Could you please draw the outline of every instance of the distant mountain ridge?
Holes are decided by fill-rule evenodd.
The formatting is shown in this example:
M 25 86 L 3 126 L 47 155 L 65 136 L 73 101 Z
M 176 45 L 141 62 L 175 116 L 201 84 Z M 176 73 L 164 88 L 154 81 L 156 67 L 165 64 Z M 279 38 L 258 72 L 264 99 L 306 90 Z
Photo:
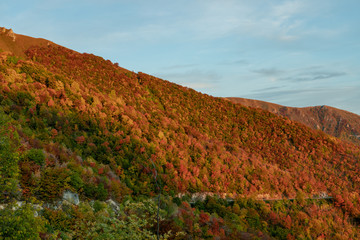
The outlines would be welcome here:
M 287 117 L 291 120 L 302 123 L 311 128 L 317 130 L 321 130 L 328 134 L 353 143 L 360 145 L 360 116 L 356 114 L 347 111 L 324 105 L 322 106 L 306 107 L 302 108 L 290 107 L 280 105 L 268 102 L 257 100 L 233 97 L 228 97 L 227 99 L 235 103 L 250 107 L 263 109 L 282 116 Z

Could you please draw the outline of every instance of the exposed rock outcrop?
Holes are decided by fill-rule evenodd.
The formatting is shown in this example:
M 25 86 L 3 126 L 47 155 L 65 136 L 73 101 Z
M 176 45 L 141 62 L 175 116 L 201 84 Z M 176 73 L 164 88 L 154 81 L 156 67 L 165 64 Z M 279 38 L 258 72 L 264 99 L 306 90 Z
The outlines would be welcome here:
M 63 194 L 63 198 L 62 196 L 63 201 L 65 200 L 72 204 L 77 205 L 80 203 L 79 196 L 77 193 L 74 193 L 68 190 L 66 190 Z
M 120 205 L 118 203 L 111 199 L 108 199 L 106 202 L 108 206 L 112 207 L 111 208 L 116 214 L 120 212 Z
M 12 29 L 7 29 L 3 27 L 0 27 L 0 33 L 6 36 L 11 38 L 13 42 L 14 41 L 16 40 L 16 36 Z
M 26 57 L 26 53 L 25 53 L 29 48 L 34 46 L 45 47 L 53 43 L 45 39 L 39 38 L 34 38 L 19 34 L 15 33 L 12 29 L 3 27 L 0 27 L 0 52 L 9 52 L 14 55 L 18 57 Z

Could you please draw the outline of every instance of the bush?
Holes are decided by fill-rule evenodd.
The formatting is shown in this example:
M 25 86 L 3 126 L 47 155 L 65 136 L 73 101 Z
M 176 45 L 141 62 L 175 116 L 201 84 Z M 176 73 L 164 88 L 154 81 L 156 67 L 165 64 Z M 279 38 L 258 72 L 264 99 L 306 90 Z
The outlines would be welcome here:
M 29 106 L 31 105 L 31 101 L 35 100 L 34 99 L 34 97 L 33 97 L 27 92 L 17 92 L 15 101 L 18 105 L 23 106 Z
M 17 64 L 19 60 L 19 58 L 15 56 L 8 56 L 7 61 L 7 63 L 10 63 Z
M 30 149 L 26 154 L 26 156 L 27 160 L 32 161 L 41 166 L 43 166 L 45 162 L 45 156 L 42 150 L 40 149 Z
M 7 117 L 0 112 L 0 200 L 5 202 L 10 200 L 15 197 L 17 197 L 19 193 L 18 182 L 19 171 L 18 162 L 18 154 L 14 150 L 14 146 L 12 146 L 14 143 L 14 139 L 10 139 L 5 133 L 7 126 L 6 122 L 8 121 Z
M 70 181 L 69 184 L 77 191 L 81 190 L 83 188 L 84 184 L 84 183 L 79 173 L 77 172 L 73 172 L 70 177 Z
M 49 222 L 50 226 L 52 226 L 53 230 L 68 231 L 70 231 L 75 222 L 75 219 L 72 219 L 70 214 L 68 214 L 64 211 L 61 209 L 54 210 L 45 207 L 42 213 L 43 217 Z
M 42 199 L 46 199 L 47 201 L 52 200 L 56 200 L 54 199 L 59 198 L 65 189 L 69 189 L 70 175 L 68 170 L 63 168 L 46 168 L 42 173 L 40 183 L 40 188 L 38 192 L 39 197 Z
M 36 217 L 33 207 L 29 204 L 19 207 L 14 204 L 8 204 L 6 208 L 0 211 L 0 239 L 40 239 L 39 233 L 45 231 L 45 227 L 46 221 L 41 217 Z M 17 210 L 13 210 L 14 207 Z
M 98 200 L 96 200 L 93 205 L 94 212 L 96 213 L 106 208 L 106 204 L 102 202 L 101 202 Z
M 97 186 L 96 191 L 96 198 L 100 200 L 106 200 L 108 195 L 108 193 L 106 189 L 105 189 L 103 184 L 101 183 Z
M 85 196 L 91 199 L 95 199 L 104 201 L 105 200 L 108 198 L 108 191 L 107 191 L 102 183 L 100 183 L 100 184 L 96 186 L 95 184 L 85 184 L 84 186 L 84 190 Z
M 109 214 L 105 211 L 98 211 L 96 214 L 96 223 L 92 229 L 88 229 L 86 239 L 99 239 L 97 240 L 107 239 L 156 239 L 156 235 L 151 228 L 156 222 L 157 204 L 151 200 L 146 200 L 142 202 L 134 202 L 126 201 L 121 207 L 121 212 L 116 218 L 111 214 Z M 160 236 L 161 239 L 167 239 L 169 233 L 165 233 Z M 165 220 L 162 218 L 165 214 L 163 210 L 160 211 L 161 220 Z

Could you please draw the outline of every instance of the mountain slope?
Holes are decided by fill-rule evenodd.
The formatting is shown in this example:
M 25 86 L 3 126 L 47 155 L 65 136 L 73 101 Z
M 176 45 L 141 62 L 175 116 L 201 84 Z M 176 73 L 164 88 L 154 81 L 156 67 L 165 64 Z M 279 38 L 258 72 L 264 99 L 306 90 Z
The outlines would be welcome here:
M 52 98 L 55 106 L 62 105 L 73 108 L 82 114 L 99 116 L 105 123 L 112 122 L 112 128 L 118 125 L 128 132 L 128 136 L 143 143 L 148 157 L 153 156 L 167 173 L 164 177 L 171 176 L 170 187 L 182 191 L 189 189 L 197 191 L 222 191 L 239 193 L 239 180 L 248 175 L 244 167 L 240 168 L 242 164 L 252 165 L 247 159 L 257 162 L 264 167 L 268 164 L 278 164 L 280 172 L 299 165 L 293 165 L 293 161 L 303 161 L 307 168 L 317 168 L 316 162 L 304 156 L 310 155 L 312 159 L 326 158 L 328 163 L 334 161 L 340 150 L 344 144 L 333 140 L 319 132 L 312 131 L 300 125 L 263 111 L 240 107 L 223 100 L 200 94 L 190 89 L 186 89 L 144 74 L 130 73 L 96 57 L 83 55 L 55 47 L 48 47 L 44 49 L 34 49 L 27 52 L 30 58 L 41 59 L 41 63 L 53 72 L 69 76 L 77 82 L 68 84 L 72 87 L 70 94 L 76 96 L 77 102 L 70 100 L 66 93 L 62 93 L 63 99 Z M 294 187 L 286 187 L 282 190 L 272 190 L 271 183 L 263 188 L 268 190 L 267 194 L 282 194 L 285 189 L 293 195 L 295 191 Z M 245 178 L 243 184 L 248 187 L 240 188 L 244 193 L 251 192 L 250 187 L 254 185 Z M 155 145 L 156 153 L 150 154 L 151 145 Z M 289 177 L 288 184 L 299 180 Z M 207 165 L 213 166 L 211 173 L 203 173 L 209 170 Z M 313 191 L 323 191 L 319 184 Z M 114 142 L 110 148 L 116 148 L 116 142 Z M 162 148 L 171 148 L 165 153 Z M 258 185 L 264 185 L 265 181 L 260 181 Z M 173 166 L 166 167 L 167 161 Z M 115 76 L 109 76 L 110 71 Z M 295 168 L 293 173 L 298 174 Z M 94 99 L 98 94 L 98 100 Z
M 288 118 L 294 121 L 300 122 L 313 129 L 319 129 L 330 135 L 352 142 L 359 145 L 360 143 L 360 116 L 350 112 L 327 106 L 320 106 L 300 108 L 288 107 L 266 102 L 255 100 L 240 98 L 225 98 L 233 102 L 241 104 L 245 106 L 263 109 Z
M 282 234 L 295 236 L 306 231 L 303 223 L 289 224 L 289 219 L 308 209 L 305 217 L 314 213 L 320 214 L 322 210 L 312 203 L 294 204 L 294 210 L 286 214 L 285 208 L 279 211 L 278 205 L 263 206 L 248 198 L 291 198 L 296 197 L 300 200 L 324 192 L 335 198 L 336 206 L 328 203 L 321 203 L 331 216 L 348 216 L 340 226 L 349 232 L 348 236 L 357 236 L 358 231 L 350 222 L 350 218 L 357 219 L 359 215 L 360 193 L 360 148 L 266 111 L 242 106 L 219 98 L 215 98 L 146 74 L 131 72 L 92 54 L 82 54 L 54 44 L 31 47 L 24 52 L 27 57 L 17 56 L 7 52 L 0 53 L 0 90 L 1 116 L 7 119 L 4 128 L 12 129 L 7 134 L 15 149 L 19 174 L 14 173 L 10 178 L 20 183 L 21 199 L 35 198 L 44 201 L 56 201 L 66 189 L 76 191 L 82 200 L 105 200 L 110 198 L 122 203 L 130 195 L 134 198 L 153 195 L 158 191 L 153 178 L 156 169 L 164 194 L 174 201 L 177 193 L 203 193 L 208 192 L 222 194 L 236 199 L 236 205 L 230 206 L 222 200 L 207 199 L 204 204 L 200 203 L 195 212 L 184 202 L 176 215 L 169 216 L 169 222 L 163 220 L 164 228 L 180 231 L 176 221 L 170 221 L 177 216 L 184 224 L 179 226 L 187 229 L 187 234 L 200 234 L 193 224 L 196 220 L 204 232 L 202 236 L 232 236 L 236 240 L 240 230 L 249 231 L 254 228 L 273 236 Z M 318 219 L 328 228 L 341 220 L 326 216 Z M 19 194 L 14 190 L 8 190 L 6 194 L 15 198 Z M 72 231 L 69 224 L 58 231 Z M 218 228 L 225 221 L 228 227 Z M 267 222 L 272 227 L 266 227 L 261 221 Z M 234 207 L 237 216 L 231 215 Z M 242 225 L 234 227 L 241 219 Z M 49 221 L 57 222 L 48 216 Z M 333 229 L 328 234 L 335 234 Z

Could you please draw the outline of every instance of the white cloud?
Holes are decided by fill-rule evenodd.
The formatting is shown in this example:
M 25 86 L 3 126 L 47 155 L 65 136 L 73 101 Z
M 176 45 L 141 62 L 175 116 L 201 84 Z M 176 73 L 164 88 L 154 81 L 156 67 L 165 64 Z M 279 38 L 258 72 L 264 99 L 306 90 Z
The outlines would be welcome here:
M 305 1 L 293 0 L 295 1 L 286 1 L 281 4 L 277 5 L 276 5 L 272 8 L 271 15 L 278 19 L 280 23 L 284 22 L 295 15 L 296 15 L 303 12 L 305 8 Z
M 221 1 L 209 0 L 199 0 L 197 1 L 189 1 L 177 2 L 169 4 L 162 4 L 158 1 L 154 2 L 154 6 L 145 4 L 149 8 L 148 11 L 144 11 L 144 6 L 139 10 L 137 19 L 131 19 L 130 22 L 126 19 L 115 17 L 122 20 L 117 22 L 116 30 L 109 31 L 103 36 L 98 36 L 104 40 L 110 42 L 148 41 L 157 42 L 187 42 L 196 41 L 200 42 L 229 37 L 234 37 L 239 39 L 248 38 L 256 38 L 267 41 L 274 41 L 282 43 L 289 43 L 298 41 L 316 35 L 320 36 L 323 33 L 328 35 L 332 33 L 335 34 L 339 31 L 332 29 L 309 29 L 307 20 L 317 15 L 318 4 L 309 0 L 277 1 L 265 2 L 256 0 L 252 1 L 241 1 L 225 0 Z
M 351 86 L 333 87 L 306 88 L 291 89 L 285 88 L 263 89 L 263 91 L 260 90 L 255 93 L 244 96 L 242 97 L 267 101 L 280 104 L 282 105 L 298 107 L 303 107 L 319 105 L 326 105 L 350 111 L 360 115 L 360 108 L 357 102 L 360 89 L 360 85 Z

